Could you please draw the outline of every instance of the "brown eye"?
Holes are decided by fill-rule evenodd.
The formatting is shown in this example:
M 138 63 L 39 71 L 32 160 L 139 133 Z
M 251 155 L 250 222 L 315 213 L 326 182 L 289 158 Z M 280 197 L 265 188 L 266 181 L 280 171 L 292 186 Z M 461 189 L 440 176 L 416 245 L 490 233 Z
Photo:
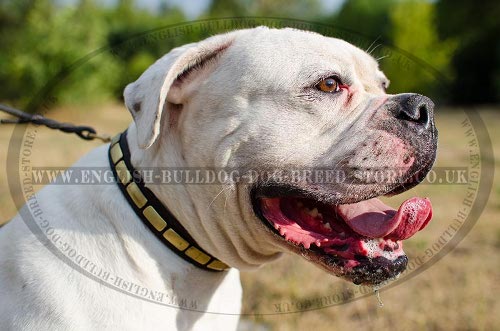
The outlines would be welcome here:
M 330 93 L 334 92 L 338 92 L 340 89 L 340 85 L 338 79 L 335 77 L 327 77 L 329 78 L 322 79 L 316 86 L 316 88 L 324 92 Z

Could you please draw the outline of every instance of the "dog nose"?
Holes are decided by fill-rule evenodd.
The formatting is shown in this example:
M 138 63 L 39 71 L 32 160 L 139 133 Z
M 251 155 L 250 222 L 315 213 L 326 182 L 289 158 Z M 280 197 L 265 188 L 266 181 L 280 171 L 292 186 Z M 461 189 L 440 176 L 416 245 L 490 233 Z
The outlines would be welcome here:
M 393 115 L 398 119 L 415 123 L 422 129 L 430 129 L 433 125 L 433 117 L 434 103 L 428 97 L 414 93 L 406 93 L 402 94 L 398 94 L 391 99 L 397 106 L 393 110 Z

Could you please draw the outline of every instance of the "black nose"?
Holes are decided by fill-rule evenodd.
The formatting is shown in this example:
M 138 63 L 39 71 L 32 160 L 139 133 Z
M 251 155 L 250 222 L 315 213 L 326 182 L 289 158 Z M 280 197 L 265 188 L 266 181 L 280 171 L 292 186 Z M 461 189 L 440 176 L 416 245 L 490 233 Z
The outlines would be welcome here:
M 419 94 L 411 93 L 407 93 L 403 94 L 398 94 L 391 98 L 394 103 L 394 107 L 392 107 L 392 114 L 398 119 L 411 122 L 418 125 L 422 129 L 429 129 L 434 125 L 433 121 L 434 121 L 433 117 L 434 103 L 427 97 Z

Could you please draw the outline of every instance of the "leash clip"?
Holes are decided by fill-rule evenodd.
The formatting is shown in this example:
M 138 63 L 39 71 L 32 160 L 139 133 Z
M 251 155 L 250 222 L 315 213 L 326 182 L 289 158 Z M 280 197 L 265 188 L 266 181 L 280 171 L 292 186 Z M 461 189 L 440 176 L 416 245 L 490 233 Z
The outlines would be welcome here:
M 1 104 L 0 105 L 0 111 L 2 111 L 16 117 L 16 119 L 0 119 L 0 124 L 9 124 L 32 123 L 37 125 L 41 125 L 67 133 L 73 133 L 85 140 L 91 140 L 98 139 L 106 143 L 111 141 L 111 136 L 106 134 L 98 134 L 94 128 L 87 126 L 77 126 L 70 123 L 65 123 L 50 119 L 38 114 L 30 114 L 20 110 Z

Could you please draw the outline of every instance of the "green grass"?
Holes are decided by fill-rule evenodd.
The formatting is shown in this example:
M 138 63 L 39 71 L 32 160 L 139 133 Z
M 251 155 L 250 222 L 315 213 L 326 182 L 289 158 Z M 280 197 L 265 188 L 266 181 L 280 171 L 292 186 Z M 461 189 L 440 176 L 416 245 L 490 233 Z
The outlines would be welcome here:
M 498 298 L 500 291 L 498 255 L 500 246 L 500 181 L 496 176 L 489 202 L 479 221 L 458 247 L 429 269 L 395 287 L 381 292 L 384 307 L 380 309 L 374 296 L 337 306 L 306 312 L 268 316 L 248 316 L 243 318 L 263 324 L 271 330 L 417 330 L 494 330 L 500 323 L 500 307 Z M 354 286 L 327 274 L 297 256 L 287 256 L 254 272 L 242 272 L 244 291 L 244 313 L 273 313 L 277 303 L 288 303 L 324 297 Z M 393 206 L 412 195 L 430 196 L 434 209 L 434 218 L 427 228 L 406 243 L 406 251 L 411 258 L 420 254 L 437 241 L 456 213 L 465 194 L 466 186 L 450 185 L 422 185 L 402 195 L 386 200 Z M 69 166 L 82 155 L 101 143 L 83 141 L 72 135 L 67 135 L 47 129 L 39 129 L 34 148 L 33 164 L 43 166 Z M 440 132 L 437 166 L 467 166 L 469 157 L 466 138 L 460 124 L 465 117 L 462 111 L 438 111 L 436 121 Z M 88 109 L 64 108 L 53 111 L 48 115 L 60 120 L 96 126 L 99 132 L 117 133 L 127 126 L 130 117 L 123 106 L 109 105 L 104 107 Z M 479 111 L 489 130 L 497 158 L 500 154 L 500 109 L 486 108 Z M 5 166 L 0 171 L 0 220 L 6 221 L 17 212 L 9 193 Z M 5 148 L 0 151 L 0 161 L 5 165 L 7 148 L 12 128 L 7 126 L 0 126 L 0 140 Z M 500 162 L 496 162 L 496 170 L 500 170 Z

